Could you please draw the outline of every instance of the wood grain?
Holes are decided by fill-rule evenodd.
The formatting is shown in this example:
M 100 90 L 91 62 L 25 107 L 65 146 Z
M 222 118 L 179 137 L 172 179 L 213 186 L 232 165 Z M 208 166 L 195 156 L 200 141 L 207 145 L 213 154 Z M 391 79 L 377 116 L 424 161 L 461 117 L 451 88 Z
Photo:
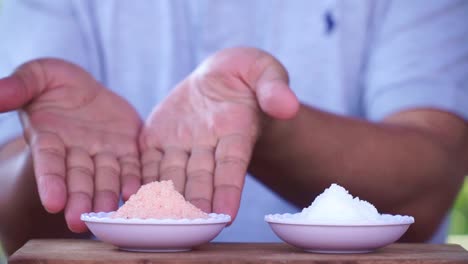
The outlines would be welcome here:
M 189 252 L 169 253 L 138 253 L 121 251 L 111 245 L 92 240 L 52 239 L 50 240 L 31 240 L 9 258 L 9 263 L 13 264 L 26 263 L 42 263 L 46 264 L 73 263 L 87 264 L 104 263 L 116 264 L 121 263 L 139 264 L 160 263 L 184 263 L 188 264 L 203 263 L 319 263 L 323 264 L 334 263 L 358 264 L 365 263 L 397 263 L 401 264 L 408 263 L 426 264 L 431 263 L 468 263 L 468 252 L 458 245 L 410 244 L 394 244 L 372 253 L 362 254 L 321 254 L 307 253 L 285 244 L 277 243 L 212 243 L 201 246 Z

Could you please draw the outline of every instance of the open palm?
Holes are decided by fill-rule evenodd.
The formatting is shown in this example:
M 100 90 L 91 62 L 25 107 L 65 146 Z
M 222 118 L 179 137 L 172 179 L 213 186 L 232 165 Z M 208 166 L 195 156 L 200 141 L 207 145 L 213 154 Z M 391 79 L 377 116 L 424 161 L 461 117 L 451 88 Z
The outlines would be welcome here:
M 57 212 L 65 209 L 65 216 L 70 230 L 78 232 L 87 230 L 79 218 L 81 213 L 92 211 L 109 211 L 117 208 L 120 192 L 126 199 L 140 187 L 139 153 L 137 144 L 141 122 L 137 113 L 125 100 L 99 84 L 87 73 L 77 66 L 60 60 L 45 59 L 30 62 L 22 66 L 11 76 L 1 81 L 0 85 L 3 90 L 0 95 L 10 94 L 10 96 L 0 96 L 0 112 L 20 109 L 25 135 L 33 156 L 34 168 L 39 193 L 43 206 L 50 212 Z
M 240 202 L 240 198 L 246 172 L 255 143 L 261 131 L 265 113 L 273 117 L 282 118 L 293 117 L 299 104 L 287 85 L 287 75 L 283 67 L 271 56 L 258 50 L 249 48 L 235 48 L 219 52 L 207 60 L 193 73 L 176 87 L 166 100 L 156 107 L 146 122 L 141 137 L 143 182 L 172 179 L 177 189 L 190 201 L 205 211 L 210 212 L 226 213 L 235 218 Z

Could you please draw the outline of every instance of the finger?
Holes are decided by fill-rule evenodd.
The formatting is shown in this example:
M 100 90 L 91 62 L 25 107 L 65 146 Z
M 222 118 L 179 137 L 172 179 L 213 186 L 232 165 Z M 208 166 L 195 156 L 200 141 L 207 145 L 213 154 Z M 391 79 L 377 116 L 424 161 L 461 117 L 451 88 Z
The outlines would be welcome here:
M 68 148 L 67 159 L 67 177 L 68 199 L 65 211 L 65 216 L 69 229 L 74 232 L 83 232 L 87 230 L 86 225 L 80 219 L 81 214 L 92 211 L 92 202 L 94 186 L 94 163 L 87 151 L 77 147 Z
M 129 154 L 119 158 L 119 161 L 121 169 L 121 191 L 124 201 L 128 200 L 132 194 L 136 193 L 138 189 L 141 185 L 141 168 L 139 158 L 135 155 Z
M 203 62 L 203 63 L 194 73 L 203 75 L 207 74 L 211 71 L 228 73 L 246 82 L 249 87 L 256 95 L 259 104 L 262 110 L 269 115 L 275 118 L 282 119 L 289 119 L 295 116 L 299 108 L 299 103 L 295 95 L 289 87 L 289 82 L 288 73 L 281 63 L 276 58 L 264 51 L 255 48 L 243 47 L 237 47 L 235 48 L 228 48 L 216 53 Z
M 82 89 L 87 89 L 94 83 L 94 79 L 85 71 L 77 65 L 58 59 L 45 58 L 30 61 L 18 67 L 12 75 L 0 80 L 0 112 L 11 111 L 22 107 L 41 94 L 48 90 L 58 87 L 63 87 L 64 83 L 78 83 L 85 84 Z
M 289 80 L 287 72 L 280 62 L 269 55 L 263 55 L 257 59 L 260 61 L 254 65 L 260 69 L 253 71 L 255 72 L 259 72 L 258 76 L 255 76 L 256 81 L 254 85 L 256 92 L 257 99 L 262 110 L 266 113 L 275 118 L 284 119 L 288 119 L 295 116 L 299 108 L 299 102 L 293 91 L 288 87 Z
M 163 156 L 162 152 L 154 148 L 148 148 L 148 149 L 142 151 L 142 172 L 143 184 L 159 180 L 159 170 L 161 161 Z
M 187 178 L 185 188 L 185 198 L 194 205 L 206 212 L 211 212 L 212 207 L 213 185 L 214 169 L 215 165 L 214 154 L 214 148 L 198 146 L 192 149 L 187 168 Z
M 18 109 L 19 108 L 26 104 L 32 99 L 32 95 L 28 94 L 30 93 L 26 88 L 21 80 L 16 76 L 10 76 L 0 80 L 0 112 L 6 112 Z
M 176 190 L 183 194 L 184 194 L 185 185 L 186 177 L 186 169 L 188 158 L 188 153 L 183 148 L 171 146 L 164 149 L 164 154 L 160 166 L 160 180 L 172 180 L 174 184 Z
M 98 211 L 107 212 L 115 210 L 118 206 L 119 195 L 120 187 L 120 167 L 118 162 L 114 155 L 107 153 L 99 153 L 94 156 L 95 176 L 94 203 L 94 211 Z
M 237 134 L 222 137 L 218 143 L 215 155 L 216 163 L 214 178 L 213 212 L 218 213 L 224 213 L 230 215 L 233 221 L 236 216 L 240 205 L 240 200 L 249 159 L 252 151 L 253 142 L 243 135 Z
M 10 76 L 0 80 L 0 112 L 11 111 L 20 108 L 25 105 L 44 90 L 47 82 L 42 65 L 39 61 L 32 61 L 21 66 Z
M 56 213 L 64 209 L 66 203 L 67 195 L 65 180 L 66 169 L 65 162 L 66 151 L 62 141 L 56 134 L 45 132 L 41 132 L 31 139 L 31 146 L 34 166 L 34 170 L 41 202 L 46 210 L 51 213 Z

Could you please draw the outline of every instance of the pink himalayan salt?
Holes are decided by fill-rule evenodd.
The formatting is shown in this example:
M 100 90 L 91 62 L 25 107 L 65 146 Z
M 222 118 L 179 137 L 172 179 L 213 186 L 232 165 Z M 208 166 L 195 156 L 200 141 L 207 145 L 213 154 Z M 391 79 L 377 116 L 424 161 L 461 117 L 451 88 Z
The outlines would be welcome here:
M 179 192 L 175 190 L 173 182 L 170 180 L 168 181 L 157 181 L 143 185 L 136 194 L 132 195 L 127 202 L 112 215 L 112 218 L 138 218 L 145 219 L 149 218 L 160 219 L 165 219 L 169 218 L 174 219 L 189 218 L 187 219 L 202 218 L 208 218 L 208 215 L 184 199 L 184 198 Z

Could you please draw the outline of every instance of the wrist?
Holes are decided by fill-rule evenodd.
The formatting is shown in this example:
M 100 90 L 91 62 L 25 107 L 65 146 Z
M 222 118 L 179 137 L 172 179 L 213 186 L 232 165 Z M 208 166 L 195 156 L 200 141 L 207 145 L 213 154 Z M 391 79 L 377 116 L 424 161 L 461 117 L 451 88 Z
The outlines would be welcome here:
M 293 126 L 295 118 L 288 120 L 279 119 L 273 118 L 269 116 L 264 113 L 262 113 L 261 129 L 255 146 L 253 155 L 252 159 L 271 160 L 278 159 L 278 156 L 282 154 L 279 152 L 284 152 L 287 146 L 286 141 L 292 137 Z

